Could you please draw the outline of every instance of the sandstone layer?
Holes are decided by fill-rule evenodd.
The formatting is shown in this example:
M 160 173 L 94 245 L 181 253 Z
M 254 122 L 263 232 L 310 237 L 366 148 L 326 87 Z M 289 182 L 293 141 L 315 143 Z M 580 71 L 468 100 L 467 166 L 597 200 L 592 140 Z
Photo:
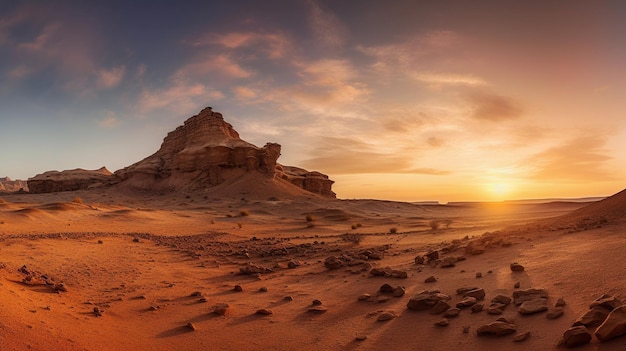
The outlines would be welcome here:
M 79 169 L 59 171 L 48 171 L 28 179 L 28 184 L 29 192 L 34 193 L 47 193 L 88 189 L 95 187 L 103 186 L 109 184 L 112 173 L 104 167 L 96 170 L 89 170 Z

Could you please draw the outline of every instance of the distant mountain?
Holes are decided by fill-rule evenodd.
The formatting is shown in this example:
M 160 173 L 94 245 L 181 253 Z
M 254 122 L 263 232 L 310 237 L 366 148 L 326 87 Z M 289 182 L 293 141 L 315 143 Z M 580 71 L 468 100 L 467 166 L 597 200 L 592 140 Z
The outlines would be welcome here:
M 5 178 L 0 178 L 0 192 L 16 192 L 21 190 L 26 191 L 28 190 L 27 182 L 22 180 L 12 180 L 12 179 L 8 177 L 3 177 Z

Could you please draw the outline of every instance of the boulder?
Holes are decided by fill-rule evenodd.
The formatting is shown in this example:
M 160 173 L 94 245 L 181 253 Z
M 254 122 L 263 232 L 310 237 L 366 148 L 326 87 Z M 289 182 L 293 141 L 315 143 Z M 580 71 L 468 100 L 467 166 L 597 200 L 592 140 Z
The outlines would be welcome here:
M 512 272 L 520 272 L 524 271 L 524 266 L 523 266 L 520 264 L 515 262 L 510 264 L 510 268 Z
M 529 288 L 531 289 L 519 290 L 513 292 L 513 297 L 515 305 L 521 305 L 523 302 L 536 299 L 537 298 L 547 298 L 548 296 L 547 290 L 543 289 Z
M 574 326 L 565 331 L 563 336 L 559 343 L 559 345 L 571 348 L 586 344 L 590 342 L 592 338 L 592 336 L 586 328 L 582 326 Z
M 441 293 L 437 290 L 432 291 L 423 291 L 419 293 L 408 301 L 407 308 L 411 310 L 417 310 L 417 311 L 430 309 L 434 306 L 440 301 L 446 301 L 451 299 L 451 297 L 447 295 Z
M 547 299 L 538 297 L 534 299 L 525 301 L 519 306 L 518 311 L 521 314 L 532 314 L 548 310 Z
M 594 334 L 600 341 L 604 342 L 622 335 L 626 334 L 626 305 L 623 305 L 612 310 L 604 321 L 596 330 Z
M 477 300 L 481 300 L 484 299 L 485 295 L 485 293 L 484 289 L 480 288 L 476 289 L 474 289 L 469 291 L 464 294 L 464 297 L 473 297 Z
M 576 320 L 573 325 L 576 326 L 583 326 L 591 328 L 597 327 L 602 324 L 607 317 L 611 311 L 601 306 L 595 306 L 587 311 L 587 312 Z
M 611 295 L 605 294 L 595 300 L 591 303 L 589 308 L 591 309 L 597 306 L 600 306 L 610 310 L 616 309 L 616 308 L 621 306 L 622 304 L 619 299 Z
M 503 336 L 511 334 L 516 332 L 517 328 L 515 324 L 505 321 L 498 320 L 494 322 L 483 325 L 477 329 L 477 335 L 480 336 L 490 335 L 495 336 Z

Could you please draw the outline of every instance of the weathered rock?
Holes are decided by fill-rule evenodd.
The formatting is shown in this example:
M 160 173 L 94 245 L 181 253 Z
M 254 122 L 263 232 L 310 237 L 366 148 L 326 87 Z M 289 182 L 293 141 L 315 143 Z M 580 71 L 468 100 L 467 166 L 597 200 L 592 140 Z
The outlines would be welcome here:
M 441 327 L 445 327 L 449 325 L 449 320 L 446 318 L 444 318 L 439 321 L 434 323 L 436 326 Z
M 5 178 L 0 178 L 0 192 L 12 192 L 27 191 L 29 190 L 27 184 L 27 182 L 22 180 L 13 180 L 8 177 L 3 177 Z
M 596 306 L 589 310 L 583 315 L 576 320 L 573 325 L 576 326 L 585 326 L 591 328 L 597 327 L 602 324 L 607 317 L 611 311 L 601 306 Z
M 385 283 L 379 289 L 380 292 L 385 293 L 389 293 L 393 292 L 394 288 L 389 284 Z
M 434 261 L 439 259 L 439 251 L 435 251 L 437 250 L 433 251 L 429 251 L 425 256 L 427 259 L 429 263 L 434 262 Z
M 392 292 L 394 297 L 400 297 L 404 295 L 405 293 L 405 288 L 401 286 L 396 286 L 398 287 L 394 288 L 393 292 Z
M 432 291 L 423 291 L 419 293 L 408 301 L 407 305 L 407 309 L 420 311 L 421 310 L 427 310 L 435 306 L 438 302 L 443 300 L 446 301 L 451 299 L 450 296 L 443 294 L 436 290 Z
M 326 307 L 322 306 L 314 306 L 307 309 L 309 310 L 306 310 L 310 313 L 317 314 L 321 314 L 327 312 L 328 309 Z
M 358 301 L 367 301 L 371 299 L 371 295 L 366 293 L 363 294 L 362 294 L 358 297 Z
M 547 311 L 548 310 L 547 299 L 543 298 L 536 298 L 534 299 L 525 301 L 519 306 L 518 311 L 521 314 L 532 314 L 540 312 Z
M 458 308 L 469 307 L 474 305 L 477 303 L 477 299 L 474 297 L 470 296 L 466 296 L 460 301 L 456 304 L 457 309 Z
M 248 262 L 245 267 L 239 269 L 239 274 L 250 275 L 265 273 L 269 273 L 273 272 L 273 270 L 269 268 L 263 267 L 251 262 Z
M 456 257 L 448 256 L 444 258 L 441 261 L 440 267 L 443 268 L 450 268 L 455 266 L 457 261 L 457 259 Z
M 437 281 L 437 278 L 433 276 L 430 276 L 423 281 L 426 283 L 433 283 Z
M 501 321 L 497 321 L 490 323 L 486 324 L 478 328 L 477 331 L 478 336 L 490 335 L 497 336 L 502 336 L 511 334 L 516 332 L 517 328 L 515 324 L 509 322 Z
M 555 319 L 561 317 L 564 313 L 564 309 L 561 307 L 553 307 L 555 308 L 548 309 L 547 316 L 546 314 L 547 319 Z
M 536 299 L 537 298 L 547 298 L 548 296 L 547 290 L 541 289 L 529 288 L 531 289 L 519 290 L 513 292 L 513 297 L 515 305 L 521 305 L 523 302 Z
M 263 308 L 265 309 L 260 309 L 256 311 L 256 314 L 261 315 L 269 315 L 273 314 L 273 311 L 270 309 L 269 309 Z
M 501 303 L 491 303 L 487 309 L 487 313 L 490 314 L 495 315 L 501 315 L 506 307 L 506 305 Z
M 392 311 L 384 311 L 377 317 L 377 321 L 387 321 L 393 319 L 397 317 L 396 313 Z
M 457 289 L 456 292 L 457 295 L 464 295 L 468 292 L 472 290 L 479 289 L 478 287 L 462 287 Z
M 192 323 L 190 322 L 191 323 L 187 323 L 186 328 L 192 331 L 196 331 L 197 330 L 196 326 Z
M 112 173 L 104 167 L 96 170 L 89 170 L 79 169 L 60 171 L 49 171 L 39 174 L 32 178 L 28 179 L 28 187 L 30 193 L 47 193 L 79 190 L 108 185 L 110 182 Z
M 515 262 L 510 264 L 510 268 L 512 272 L 520 272 L 524 271 L 524 266 L 523 266 L 520 264 Z
M 597 306 L 601 306 L 610 310 L 613 310 L 618 307 L 622 305 L 621 301 L 612 295 L 604 294 L 599 298 L 595 300 L 591 303 L 589 308 L 591 309 Z
M 327 268 L 331 270 L 337 269 L 345 266 L 346 262 L 340 258 L 336 256 L 331 256 L 327 258 L 326 258 L 324 262 L 324 266 Z
M 511 303 L 512 302 L 512 298 L 508 296 L 500 294 L 498 294 L 490 301 L 493 303 L 497 303 L 507 305 Z
M 520 333 L 516 334 L 513 338 L 513 341 L 516 342 L 520 342 L 524 341 L 528 339 L 530 335 L 530 331 L 526 331 L 528 332 Z
M 626 305 L 623 305 L 612 310 L 604 321 L 596 330 L 594 334 L 600 341 L 604 342 L 619 336 L 626 334 Z
M 446 301 L 442 300 L 440 300 L 430 309 L 430 313 L 433 314 L 440 314 L 446 311 L 451 307 Z
M 484 304 L 480 303 L 476 303 L 475 305 L 472 305 L 470 309 L 472 313 L 478 313 L 484 310 Z
M 226 315 L 230 308 L 230 306 L 226 303 L 222 303 L 215 305 L 213 308 L 213 312 L 214 314 L 223 316 Z
M 562 307 L 566 305 L 566 302 L 565 301 L 562 297 L 558 299 L 557 300 L 555 304 L 555 307 Z
M 445 311 L 443 316 L 446 318 L 452 318 L 457 317 L 460 313 L 460 309 L 458 308 L 450 308 Z
M 464 296 L 465 297 L 473 297 L 477 299 L 475 300 L 480 300 L 484 299 L 485 295 L 485 293 L 484 289 L 480 288 L 472 290 L 471 290 L 465 293 Z
M 590 342 L 592 338 L 592 336 L 586 328 L 582 326 L 574 326 L 565 331 L 563 336 L 558 345 L 564 346 L 570 348 L 586 344 Z
M 277 161 L 281 151 L 281 145 L 274 143 L 268 143 L 262 148 L 244 141 L 229 123 L 225 122 L 221 114 L 208 107 L 204 109 L 197 115 L 191 117 L 164 138 L 162 145 L 157 152 L 141 161 L 115 172 L 112 177 L 111 182 L 134 188 L 171 191 L 190 191 L 210 188 L 251 174 L 259 183 L 263 183 L 264 192 L 280 191 L 285 186 L 307 193 L 313 193 L 328 197 L 336 197 L 331 189 L 333 182 L 325 175 L 318 172 L 310 172 L 299 168 L 279 165 Z
M 414 261 L 416 265 L 423 265 L 425 262 L 425 260 L 423 256 L 419 256 L 419 255 L 415 257 Z
M 484 253 L 485 249 L 484 248 L 480 243 L 476 241 L 472 241 L 466 246 L 465 251 L 468 254 L 472 255 L 476 255 Z

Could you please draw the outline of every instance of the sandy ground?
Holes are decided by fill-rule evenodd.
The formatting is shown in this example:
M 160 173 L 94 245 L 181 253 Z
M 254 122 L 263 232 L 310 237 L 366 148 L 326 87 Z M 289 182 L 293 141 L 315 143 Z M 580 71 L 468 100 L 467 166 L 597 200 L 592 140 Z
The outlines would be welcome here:
M 603 293 L 625 298 L 626 279 L 624 223 L 616 221 L 580 228 L 566 221 L 550 219 L 588 205 L 584 203 L 426 205 L 368 200 L 277 199 L 261 200 L 216 198 L 200 194 L 119 194 L 103 191 L 92 191 L 37 195 L 0 195 L 0 350 L 369 350 L 553 350 L 562 334 Z M 551 306 L 561 296 L 567 301 L 564 316 L 550 321 L 544 312 L 524 317 L 511 305 L 501 315 L 515 321 L 519 332 L 531 331 L 530 338 L 517 344 L 511 337 L 477 337 L 476 328 L 500 316 L 463 311 L 444 328 L 433 325 L 443 317 L 406 309 L 407 301 L 419 291 L 437 289 L 452 296 L 452 305 L 462 298 L 454 293 L 460 287 L 473 286 L 485 289 L 487 302 L 497 294 L 512 295 L 516 281 L 523 288 L 546 288 Z M 415 264 L 414 258 L 432 249 L 467 258 L 451 268 Z M 323 265 L 327 256 L 366 255 L 369 251 L 382 255 L 332 270 Z M 626 336 L 603 344 L 595 340 L 580 350 L 625 350 Z M 405 279 L 371 276 L 369 269 L 387 267 L 408 273 Z M 488 232 L 485 253 L 468 255 L 463 247 Z M 378 292 L 384 283 L 407 289 L 401 298 Z M 238 274 L 251 263 L 267 273 Z M 325 313 L 308 312 L 315 299 L 321 300 Z M 524 272 L 512 272 L 508 266 L 514 261 L 526 266 Z M 397 316 L 387 321 L 377 321 L 377 317 L 388 310 Z M 24 282 L 25 274 L 18 271 L 24 264 L 34 279 Z M 62 282 L 68 291 L 55 292 L 54 285 Z M 217 306 L 227 304 L 223 315 L 214 312 Z M 271 309 L 271 315 L 256 314 L 259 309 Z M 437 278 L 436 283 L 424 283 L 431 274 Z M 359 295 L 370 294 L 370 300 L 358 301 Z

